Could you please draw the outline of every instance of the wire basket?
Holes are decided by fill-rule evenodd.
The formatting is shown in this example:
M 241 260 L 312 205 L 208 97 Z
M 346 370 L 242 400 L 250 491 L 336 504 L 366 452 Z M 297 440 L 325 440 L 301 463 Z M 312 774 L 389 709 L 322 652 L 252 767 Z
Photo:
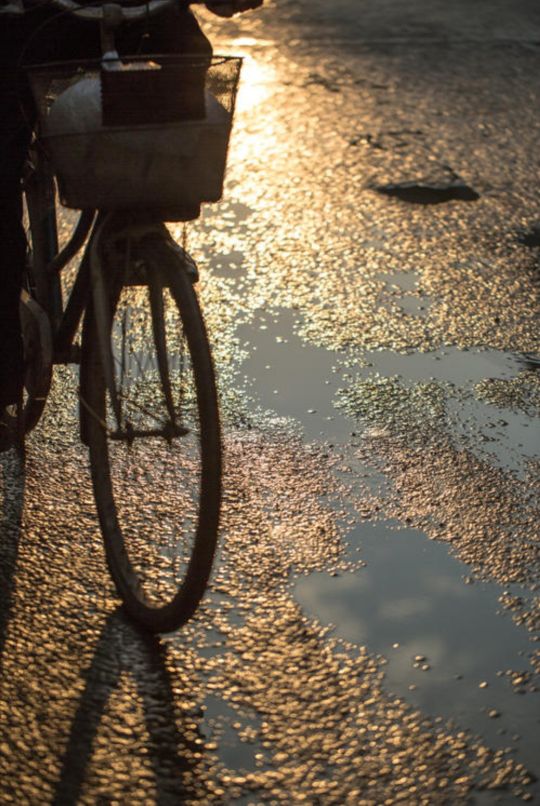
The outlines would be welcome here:
M 198 216 L 201 203 L 218 201 L 222 194 L 228 147 L 240 70 L 242 59 L 235 57 L 142 56 L 104 62 L 65 63 L 31 67 L 28 72 L 38 115 L 38 136 L 51 162 L 57 178 L 62 204 L 72 208 L 143 210 L 154 211 L 166 220 L 187 220 Z

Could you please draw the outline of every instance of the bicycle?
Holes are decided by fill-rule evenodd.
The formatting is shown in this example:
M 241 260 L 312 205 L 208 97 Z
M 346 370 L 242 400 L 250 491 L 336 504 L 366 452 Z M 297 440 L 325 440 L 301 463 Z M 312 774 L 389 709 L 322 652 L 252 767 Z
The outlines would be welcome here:
M 58 8 L 101 23 L 103 58 L 99 63 L 45 65 L 28 70 L 38 116 L 38 126 L 23 180 L 31 245 L 20 306 L 26 364 L 25 385 L 18 426 L 25 435 L 39 422 L 50 390 L 53 364 L 80 363 L 79 415 L 81 440 L 88 446 L 94 495 L 110 573 L 128 614 L 146 629 L 162 633 L 178 628 L 193 615 L 207 587 L 217 543 L 221 495 L 221 435 L 217 391 L 209 343 L 194 286 L 199 276 L 196 264 L 183 247 L 173 241 L 163 221 L 189 221 L 199 216 L 201 202 L 220 199 L 241 60 L 233 57 L 119 57 L 114 48 L 114 32 L 123 20 L 139 19 L 169 7 L 174 0 L 151 0 L 147 6 L 78 7 L 72 0 L 52 0 Z M 56 224 L 56 187 L 65 206 L 83 210 L 67 244 L 59 251 Z M 60 271 L 85 247 L 67 303 L 63 301 Z M 131 162 L 127 171 L 125 150 L 131 148 Z

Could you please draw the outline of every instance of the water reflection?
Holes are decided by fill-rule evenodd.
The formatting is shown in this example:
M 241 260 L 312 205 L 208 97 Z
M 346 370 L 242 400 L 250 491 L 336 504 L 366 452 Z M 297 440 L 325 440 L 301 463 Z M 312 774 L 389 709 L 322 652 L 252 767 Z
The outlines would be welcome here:
M 540 446 L 536 425 L 533 379 L 523 374 L 531 360 L 521 355 L 486 349 L 466 350 L 450 347 L 427 353 L 398 353 L 387 350 L 369 351 L 360 357 L 315 346 L 299 337 L 304 324 L 301 318 L 289 310 L 278 309 L 271 312 L 256 311 L 252 321 L 236 330 L 241 343 L 248 346 L 248 356 L 242 368 L 260 406 L 300 422 L 306 439 L 349 440 L 355 419 L 362 420 L 362 432 L 368 425 L 380 427 L 394 433 L 403 427 L 410 436 L 421 426 L 433 429 L 444 427 L 455 441 L 487 463 L 525 475 Z
M 252 110 L 259 114 L 263 114 L 262 110 L 258 110 L 254 108 L 268 101 L 272 91 L 270 86 L 277 81 L 277 75 L 271 65 L 257 58 L 251 49 L 257 41 L 242 37 L 233 41 L 230 46 L 230 52 L 244 57 L 243 61 L 240 86 L 237 98 L 237 112 L 240 113 Z M 236 147 L 242 149 L 242 144 L 237 142 Z
M 386 686 L 430 714 L 454 718 L 459 725 L 480 733 L 493 747 L 518 746 L 520 758 L 534 768 L 537 725 L 528 697 L 517 697 L 507 670 L 531 669 L 527 657 L 532 649 L 528 632 L 516 628 L 508 611 L 501 617 L 503 591 L 528 599 L 526 588 L 508 582 L 519 579 L 524 583 L 534 560 L 525 539 L 535 521 L 525 485 L 509 467 L 527 473 L 535 447 L 534 440 L 517 439 L 520 422 L 525 429 L 534 422 L 529 409 L 511 410 L 522 399 L 516 393 L 526 382 L 523 357 L 493 350 L 445 348 L 428 354 L 373 351 L 359 355 L 328 351 L 302 340 L 303 320 L 289 311 L 275 310 L 257 314 L 237 332 L 249 355 L 243 365 L 253 396 L 263 407 L 299 422 L 306 440 L 325 439 L 341 451 L 349 471 L 350 503 L 358 518 L 395 517 L 394 527 L 407 523 L 419 526 L 395 531 L 383 523 L 363 523 L 347 536 L 353 546 L 348 560 L 367 560 L 368 568 L 337 576 L 322 572 L 299 579 L 294 592 L 307 613 L 323 624 L 333 623 L 337 635 L 388 657 Z M 501 582 L 464 584 L 473 566 Z M 463 564 L 448 553 L 448 546 L 427 537 L 449 542 L 470 565 Z
M 320 573 L 301 578 L 295 586 L 295 596 L 308 614 L 325 623 L 333 623 L 337 635 L 387 657 L 386 687 L 404 697 L 427 713 L 453 719 L 461 726 L 480 733 L 493 747 L 505 747 L 517 733 L 520 758 L 532 767 L 536 765 L 537 717 L 527 698 L 516 696 L 508 679 L 502 673 L 509 669 L 530 668 L 526 658 L 531 649 L 530 637 L 525 629 L 516 629 L 509 614 L 501 617 L 499 600 L 504 588 L 494 583 L 478 582 L 464 584 L 470 573 L 470 568 L 449 555 L 445 546 L 429 540 L 416 529 L 393 530 L 381 523 L 358 526 L 348 535 L 351 557 L 359 555 L 368 565 L 357 572 L 334 577 Z M 523 590 L 515 585 L 512 592 L 523 594 Z

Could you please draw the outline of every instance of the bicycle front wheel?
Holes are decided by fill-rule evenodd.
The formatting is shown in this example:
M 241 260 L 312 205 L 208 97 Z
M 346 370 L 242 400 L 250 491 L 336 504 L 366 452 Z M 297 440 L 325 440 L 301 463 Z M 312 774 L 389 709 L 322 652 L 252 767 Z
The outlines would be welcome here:
M 146 284 L 131 285 L 120 279 L 108 277 L 109 306 L 107 336 L 111 347 L 117 402 L 116 411 L 105 381 L 99 345 L 98 317 L 92 307 L 87 313 L 83 335 L 81 375 L 81 401 L 84 437 L 89 446 L 93 485 L 109 570 L 129 615 L 150 631 L 169 632 L 187 621 L 196 609 L 208 583 L 217 541 L 221 491 L 221 442 L 216 386 L 206 331 L 192 282 L 181 260 L 166 241 L 156 241 L 139 271 L 147 272 Z

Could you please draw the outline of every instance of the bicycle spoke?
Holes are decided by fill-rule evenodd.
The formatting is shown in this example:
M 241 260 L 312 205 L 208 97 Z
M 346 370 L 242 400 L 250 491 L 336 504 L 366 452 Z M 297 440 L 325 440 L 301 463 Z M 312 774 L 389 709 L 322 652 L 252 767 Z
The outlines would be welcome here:
M 127 328 L 128 309 L 125 309 L 122 319 L 122 345 L 121 358 L 120 389 L 118 395 L 120 416 L 122 417 L 124 387 L 124 383 L 126 371 L 125 351 Z
M 163 290 L 155 273 L 149 272 L 148 275 L 149 284 L 148 288 L 149 298 L 152 316 L 152 327 L 157 361 L 161 382 L 161 386 L 169 416 L 173 425 L 175 421 L 176 415 L 172 394 L 167 352 L 167 343 L 165 327 L 164 307 L 163 298 Z
M 157 423 L 161 422 L 160 417 L 156 413 L 151 411 L 148 407 L 144 407 L 140 402 L 130 401 L 131 408 L 137 409 L 140 413 L 145 415 L 151 418 Z M 127 398 L 127 393 L 118 392 L 118 399 L 124 402 Z M 118 366 L 122 364 L 116 357 L 115 360 Z

